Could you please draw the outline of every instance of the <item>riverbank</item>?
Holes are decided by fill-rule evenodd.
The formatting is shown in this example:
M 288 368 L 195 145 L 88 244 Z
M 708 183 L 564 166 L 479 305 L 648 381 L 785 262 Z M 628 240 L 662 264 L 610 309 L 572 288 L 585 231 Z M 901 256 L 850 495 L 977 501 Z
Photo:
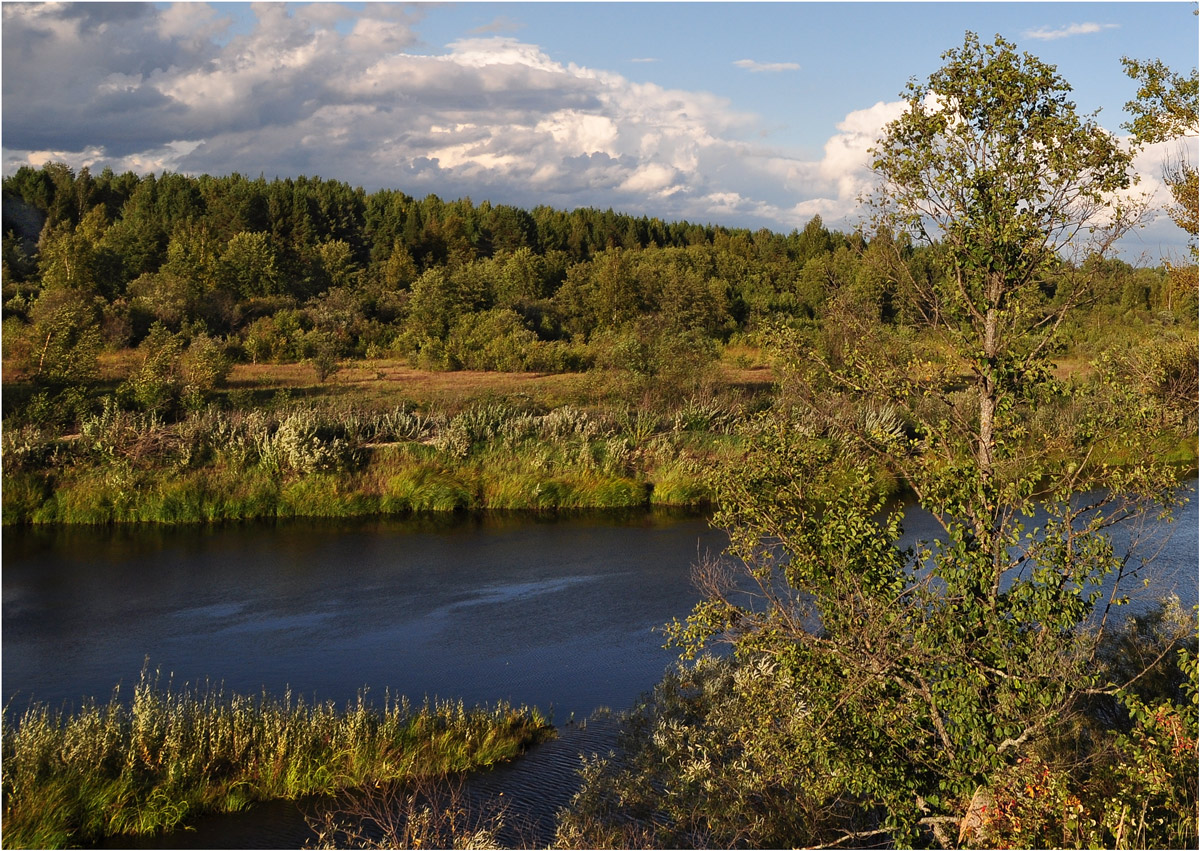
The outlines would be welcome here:
M 381 416 L 329 418 L 310 408 L 292 408 L 272 417 L 208 412 L 167 427 L 131 422 L 87 423 L 81 438 L 40 449 L 44 458 L 71 456 L 69 463 L 6 464 L 2 515 L 6 525 L 147 523 L 189 523 L 305 517 L 401 516 L 424 513 L 488 510 L 562 510 L 705 506 L 711 499 L 710 471 L 737 452 L 737 440 L 730 435 L 654 425 L 634 435 L 577 408 L 560 408 L 542 416 L 496 406 L 479 406 L 438 422 L 399 408 Z
M 82 416 L 77 433 L 65 435 L 29 424 L 5 432 L 3 522 L 7 525 L 145 523 L 194 523 L 298 517 L 402 516 L 417 513 L 490 510 L 575 510 L 705 506 L 712 499 L 711 472 L 739 454 L 738 425 L 765 403 L 761 395 L 727 387 L 717 395 L 685 397 L 670 404 L 637 406 L 608 398 L 595 386 L 565 402 L 553 394 L 492 396 L 468 382 L 457 399 L 447 399 L 435 383 L 421 392 L 421 402 L 371 395 L 377 388 L 315 397 L 279 386 L 268 400 L 247 396 L 244 388 L 232 388 L 226 396 L 169 422 L 156 415 L 123 410 L 108 396 L 99 411 Z
M 26 412 L 6 421 L 3 437 L 3 524 L 12 525 L 188 524 L 307 517 L 382 517 L 472 511 L 561 511 L 711 507 L 722 470 L 737 468 L 747 429 L 763 411 L 791 406 L 786 390 L 773 385 L 773 371 L 756 351 L 729 356 L 711 382 L 687 396 L 625 374 L 440 373 L 416 370 L 392 361 L 361 362 L 318 384 L 304 364 L 236 366 L 225 387 L 206 401 L 172 415 L 127 409 L 103 389 L 82 402 L 73 426 L 56 425 L 53 400 L 22 385 L 5 386 L 8 407 Z M 1197 439 L 1164 426 L 1155 448 L 1156 459 L 1194 470 L 1197 460 Z M 1093 462 L 1120 466 L 1143 462 L 1118 445 Z M 131 366 L 114 356 L 105 363 L 104 381 L 114 387 Z M 882 495 L 896 496 L 904 485 L 880 469 L 875 481 Z M 1064 381 L 1091 381 L 1076 369 Z
M 506 706 L 467 709 L 460 703 L 429 703 L 415 708 L 404 700 L 389 700 L 378 710 L 362 697 L 340 710 L 332 703 L 310 705 L 288 693 L 281 698 L 228 694 L 219 688 L 171 688 L 144 674 L 128 705 L 114 696 L 107 705 L 92 704 L 67 717 L 37 703 L 13 718 L 7 708 L 3 718 L 4 847 L 66 847 L 121 836 L 156 834 L 182 826 L 200 814 L 236 812 L 255 802 L 330 794 L 371 784 L 435 779 L 505 762 L 555 733 L 539 711 Z

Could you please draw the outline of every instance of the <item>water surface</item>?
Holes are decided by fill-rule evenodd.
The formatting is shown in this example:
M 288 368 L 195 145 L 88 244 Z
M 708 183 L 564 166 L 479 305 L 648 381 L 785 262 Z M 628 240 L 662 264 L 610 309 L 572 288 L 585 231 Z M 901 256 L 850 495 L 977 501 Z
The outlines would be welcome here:
M 223 682 L 227 688 L 246 693 L 291 691 L 308 699 L 347 701 L 366 685 L 381 702 L 385 691 L 410 696 L 462 699 L 469 704 L 504 701 L 553 709 L 557 720 L 605 706 L 621 709 L 656 681 L 673 656 L 654 629 L 689 612 L 696 599 L 688 575 L 700 549 L 720 550 L 725 538 L 703 520 L 642 515 L 538 522 L 527 518 L 467 518 L 448 523 L 388 522 L 259 524 L 210 528 L 4 530 L 3 689 L 5 703 L 30 699 L 77 705 L 82 697 L 106 698 L 116 684 L 135 684 L 145 660 L 177 683 Z
M 578 752 L 604 751 L 616 744 L 613 724 L 563 724 L 605 706 L 621 711 L 655 683 L 675 657 L 656 630 L 672 618 L 687 616 L 698 597 L 689 580 L 690 567 L 704 551 L 718 552 L 727 539 L 702 519 L 639 514 L 553 520 L 492 516 L 427 521 L 381 520 L 236 525 L 213 527 L 3 529 L 3 700 L 17 710 L 30 698 L 70 707 L 91 696 L 104 700 L 118 682 L 127 698 L 146 660 L 178 684 L 214 682 L 243 693 L 293 694 L 345 703 L 366 686 L 379 703 L 385 694 L 460 699 L 470 704 L 504 701 L 552 710 L 563 736 L 513 764 L 472 778 L 469 791 L 477 802 L 512 801 L 514 821 L 528 832 L 505 839 L 541 847 L 552 839 L 555 808 L 565 805 L 577 784 Z M 273 801 L 235 815 L 202 817 L 187 832 L 113 842 L 113 847 L 203 848 L 296 847 L 312 840 L 300 805 Z M 1197 600 L 1197 506 L 1193 499 L 1170 526 L 1155 523 L 1147 588 L 1128 610 L 1142 610 L 1166 593 L 1176 593 L 1188 607 Z M 939 528 L 929 515 L 910 508 L 905 521 L 906 541 L 935 538 Z

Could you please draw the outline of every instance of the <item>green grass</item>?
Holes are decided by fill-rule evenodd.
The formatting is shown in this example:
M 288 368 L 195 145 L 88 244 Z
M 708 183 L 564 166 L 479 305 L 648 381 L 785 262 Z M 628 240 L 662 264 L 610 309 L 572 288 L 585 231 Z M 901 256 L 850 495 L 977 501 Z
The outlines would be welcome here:
M 176 524 L 283 518 L 431 514 L 485 510 L 530 511 L 703 507 L 714 503 L 720 471 L 738 463 L 745 443 L 740 433 L 751 415 L 738 396 L 688 398 L 672 407 L 632 407 L 626 402 L 544 408 L 535 399 L 478 397 L 467 406 L 428 410 L 405 400 L 383 410 L 343 404 L 319 406 L 284 398 L 263 409 L 230 411 L 211 406 L 171 423 L 108 405 L 82 422 L 79 436 L 60 437 L 49 430 L 27 426 L 6 431 L 2 496 L 4 525 L 153 523 Z M 1196 465 L 1196 438 L 1164 429 L 1156 456 L 1185 467 Z M 1118 444 L 1096 458 L 1118 466 L 1140 460 Z M 897 494 L 901 485 L 877 469 L 880 493 Z
M 383 513 L 396 514 L 435 512 L 452 512 L 473 507 L 473 483 L 455 471 L 432 464 L 418 462 L 412 466 L 403 469 L 387 478 L 380 506 Z
M 541 413 L 527 403 L 481 402 L 457 412 L 415 413 L 405 406 L 383 411 L 317 409 L 285 402 L 281 408 L 250 413 L 209 408 L 171 424 L 110 409 L 84 424 L 82 439 L 66 440 L 33 433 L 4 471 L 3 518 L 5 525 L 150 523 L 179 524 L 279 518 L 401 515 L 482 510 L 572 510 L 645 508 L 652 504 L 699 506 L 711 499 L 703 479 L 729 450 L 728 436 L 660 427 L 660 418 L 622 416 L 621 410 L 560 407 Z M 699 411 L 727 419 L 735 414 L 710 406 Z M 687 475 L 675 470 L 685 462 Z
M 179 827 L 201 813 L 232 812 L 258 801 L 331 793 L 375 783 L 442 777 L 510 760 L 529 746 L 554 734 L 538 711 L 508 707 L 465 709 L 461 703 L 437 703 L 414 708 L 405 701 L 388 699 L 378 710 L 362 697 L 340 710 L 333 703 L 309 704 L 288 694 L 280 699 L 229 694 L 220 689 L 161 689 L 156 679 L 144 675 L 128 706 L 113 698 L 107 705 L 90 704 L 69 717 L 35 704 L 14 718 L 7 708 L 3 717 L 3 847 L 66 847 L 124 835 L 151 834 Z

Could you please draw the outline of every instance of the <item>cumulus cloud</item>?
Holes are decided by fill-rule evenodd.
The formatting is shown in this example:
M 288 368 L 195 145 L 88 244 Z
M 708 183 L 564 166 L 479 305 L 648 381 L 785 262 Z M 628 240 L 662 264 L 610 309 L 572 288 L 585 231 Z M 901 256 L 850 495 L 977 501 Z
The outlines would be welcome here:
M 868 151 L 884 125 L 902 112 L 903 102 L 882 103 L 848 113 L 817 158 L 771 142 L 762 118 L 739 111 L 724 97 L 632 81 L 615 72 L 556 61 L 541 47 L 510 36 L 476 34 L 433 51 L 418 38 L 421 11 L 390 5 L 255 6 L 253 26 L 237 28 L 221 5 L 3 4 L 3 172 L 55 160 L 95 169 L 278 176 L 319 175 L 368 188 L 395 187 L 418 197 L 428 193 L 526 206 L 604 207 L 674 219 L 789 230 L 819 213 L 831 227 L 852 227 L 858 197 L 871 186 Z M 794 70 L 795 64 L 746 62 L 748 70 Z
M 1127 194 L 1131 197 L 1142 196 L 1147 204 L 1147 214 L 1141 228 L 1122 241 L 1125 252 L 1134 255 L 1145 253 L 1148 258 L 1173 257 L 1178 261 L 1185 262 L 1186 233 L 1177 226 L 1165 210 L 1174 205 L 1174 200 L 1164 178 L 1164 172 L 1184 162 L 1195 168 L 1200 154 L 1200 141 L 1195 136 L 1148 145 L 1138 150 L 1134 157 L 1133 168 L 1139 179 L 1138 184 Z
M 436 52 L 422 52 L 413 17 L 393 7 L 371 7 L 360 13 L 343 6 L 255 6 L 256 26 L 231 38 L 231 20 L 215 7 L 199 4 L 125 10 L 119 26 L 104 27 L 119 11 L 6 4 L 4 8 L 5 171 L 54 159 L 92 168 L 276 175 L 317 174 L 373 188 L 392 185 L 417 196 L 430 192 L 532 206 L 609 206 L 635 213 L 785 230 L 801 226 L 818 211 L 831 224 L 848 221 L 868 177 L 866 150 L 897 108 L 883 104 L 849 114 L 816 162 L 765 143 L 761 118 L 735 110 L 726 98 L 634 82 L 611 71 L 558 62 L 538 46 L 500 35 L 465 37 Z M 796 64 L 745 61 L 738 65 L 752 71 L 795 70 Z M 58 99 L 48 111 L 43 106 L 52 84 Z
M 820 174 L 838 188 L 839 198 L 857 197 L 870 189 L 872 183 L 869 150 L 875 143 L 885 126 L 899 117 L 908 108 L 905 101 L 877 102 L 871 107 L 849 113 L 845 119 L 837 125 L 839 133 L 829 139 L 825 146 L 824 157 L 820 165 Z
M 743 59 L 732 62 L 734 66 L 756 73 L 768 72 L 773 73 L 788 71 L 799 70 L 801 66 L 793 62 L 783 62 L 765 63 L 750 59 Z
M 656 199 L 672 201 L 657 213 L 680 216 L 701 209 L 733 136 L 747 134 L 756 120 L 713 95 L 631 82 L 617 73 L 553 61 L 540 47 L 505 36 L 466 37 L 433 54 L 420 52 L 413 19 L 384 6 L 360 12 L 339 4 L 290 7 L 272 3 L 253 7 L 256 22 L 249 32 L 230 37 L 231 20 L 215 7 L 199 4 L 131 7 L 4 5 L 4 69 L 5 170 L 58 158 L 78 166 L 221 173 L 319 174 L 372 187 L 391 185 L 416 193 L 465 194 L 524 204 L 611 205 L 633 210 Z
M 1104 30 L 1118 28 L 1117 24 L 1101 24 L 1093 22 L 1074 23 L 1055 29 L 1044 27 L 1024 31 L 1024 37 L 1040 40 L 1055 40 L 1080 35 L 1086 35 L 1098 33 Z

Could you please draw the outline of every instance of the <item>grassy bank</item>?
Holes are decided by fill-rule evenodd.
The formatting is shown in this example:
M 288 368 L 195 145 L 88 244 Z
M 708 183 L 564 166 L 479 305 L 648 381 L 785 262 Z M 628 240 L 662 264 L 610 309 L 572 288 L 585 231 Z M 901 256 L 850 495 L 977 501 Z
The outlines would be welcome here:
M 559 511 L 699 507 L 711 504 L 720 470 L 738 464 L 752 408 L 691 399 L 663 415 L 602 406 L 585 409 L 567 405 L 544 412 L 526 402 L 477 402 L 452 415 L 424 412 L 407 403 L 385 411 L 319 407 L 291 401 L 269 410 L 227 411 L 212 406 L 173 423 L 110 408 L 83 420 L 81 433 L 64 438 L 30 427 L 4 432 L 3 519 L 5 526 L 136 523 L 177 524 L 306 517 L 400 516 L 465 511 Z M 1163 434 L 1157 456 L 1186 470 L 1196 469 L 1196 440 Z M 1140 462 L 1115 447 L 1098 458 L 1104 464 L 1123 466 Z M 904 485 L 879 469 L 880 491 L 894 496 Z
M 147 523 L 199 523 L 280 518 L 388 516 L 463 511 L 556 511 L 697 507 L 711 504 L 720 472 L 738 464 L 747 428 L 761 411 L 773 408 L 786 414 L 796 403 L 787 389 L 772 385 L 772 371 L 755 352 L 724 360 L 709 382 L 686 394 L 654 380 L 618 371 L 555 375 L 421 371 L 390 361 L 360 361 L 320 384 L 305 364 L 239 365 L 224 387 L 199 404 L 166 412 L 132 410 L 102 385 L 90 397 L 65 391 L 57 397 L 21 384 L 5 385 L 7 417 L 3 431 L 3 524 L 12 525 Z M 1186 469 L 1196 467 L 1196 438 L 1164 421 L 1156 456 Z M 1068 395 L 1043 401 L 1035 415 L 1046 428 L 1087 416 Z M 1095 463 L 1123 466 L 1141 462 L 1118 444 L 1092 454 Z M 105 363 L 104 381 L 115 387 L 130 366 L 112 355 Z M 880 463 L 879 488 L 893 495 L 904 486 L 884 471 Z M 1073 376 L 1067 386 L 1094 378 Z
M 12 718 L 6 709 L 3 721 L 3 847 L 65 847 L 116 836 L 155 833 L 180 826 L 201 813 L 235 812 L 254 802 L 336 792 L 373 783 L 425 780 L 487 766 L 515 757 L 527 747 L 554 734 L 539 712 L 506 707 L 467 710 L 460 704 L 444 703 L 413 708 L 405 701 L 388 700 L 380 711 L 361 698 L 341 710 L 331 703 L 310 705 L 288 694 L 280 699 L 229 694 L 220 689 L 169 689 L 144 676 L 128 705 L 114 698 L 106 705 L 93 704 L 68 717 L 37 704 Z
M 82 418 L 78 435 L 62 436 L 31 425 L 5 431 L 3 515 L 4 524 L 189 523 L 310 516 L 339 517 L 476 510 L 628 509 L 655 506 L 700 506 L 711 500 L 710 471 L 737 453 L 736 425 L 748 415 L 744 404 L 691 399 L 656 414 L 612 405 L 543 407 L 527 399 L 473 402 L 454 412 L 428 410 L 408 401 L 383 410 L 340 404 L 318 405 L 282 397 L 272 406 L 247 411 L 211 405 L 171 423 L 147 414 L 122 411 L 112 404 Z

